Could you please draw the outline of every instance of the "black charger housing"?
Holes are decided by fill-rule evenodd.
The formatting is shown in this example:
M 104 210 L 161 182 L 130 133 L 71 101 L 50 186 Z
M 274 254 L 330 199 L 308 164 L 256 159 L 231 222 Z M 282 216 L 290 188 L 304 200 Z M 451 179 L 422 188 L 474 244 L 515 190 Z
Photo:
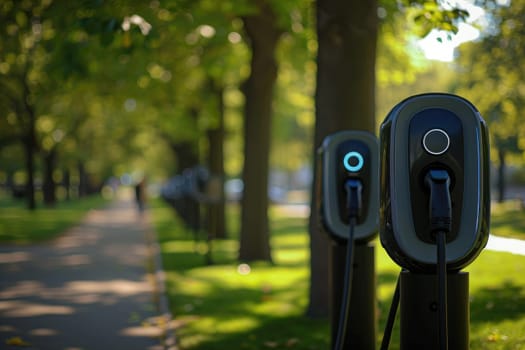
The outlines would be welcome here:
M 425 271 L 434 272 L 437 263 L 435 237 L 430 228 L 429 191 L 425 183 L 425 177 L 430 169 L 446 170 L 450 177 L 450 193 L 452 208 L 451 229 L 447 236 L 446 258 L 448 270 L 460 270 L 471 262 L 483 249 L 488 239 L 490 214 L 489 145 L 488 132 L 484 121 L 478 111 L 469 101 L 456 95 L 440 93 L 430 93 L 410 97 L 396 105 L 387 116 L 380 128 L 380 185 L 381 189 L 380 210 L 380 237 L 382 245 L 393 260 L 402 267 L 411 271 Z
M 322 226 L 337 241 L 347 240 L 349 236 L 349 217 L 347 216 L 345 182 L 349 179 L 355 179 L 361 181 L 362 191 L 361 197 L 362 207 L 354 229 L 354 241 L 359 242 L 365 242 L 377 237 L 379 205 L 379 146 L 377 137 L 370 132 L 354 130 L 345 130 L 327 136 L 318 150 L 318 160 L 317 169 L 318 173 L 317 204 L 317 209 L 320 214 Z

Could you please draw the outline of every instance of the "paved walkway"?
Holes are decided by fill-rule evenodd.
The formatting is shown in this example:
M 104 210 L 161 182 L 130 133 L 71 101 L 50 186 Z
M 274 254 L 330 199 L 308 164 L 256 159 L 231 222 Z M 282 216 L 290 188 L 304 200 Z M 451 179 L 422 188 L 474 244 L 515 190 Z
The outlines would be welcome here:
M 523 240 L 502 237 L 490 235 L 487 245 L 485 249 L 489 250 L 512 253 L 519 255 L 525 255 L 525 241 Z
M 132 199 L 119 199 L 105 210 L 92 210 L 81 224 L 51 244 L 28 246 L 0 246 L 0 349 L 19 349 L 22 344 L 26 349 L 53 350 L 153 350 L 162 349 L 161 340 L 163 334 L 158 309 L 158 296 L 155 292 L 155 274 L 148 273 L 154 263 L 146 234 L 150 232 L 147 219 L 137 214 Z

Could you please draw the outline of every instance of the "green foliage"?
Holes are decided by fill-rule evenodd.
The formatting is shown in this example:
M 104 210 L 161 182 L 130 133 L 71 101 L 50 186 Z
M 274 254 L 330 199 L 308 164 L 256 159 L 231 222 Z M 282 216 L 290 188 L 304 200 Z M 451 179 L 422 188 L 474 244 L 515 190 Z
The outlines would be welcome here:
M 315 73 L 313 35 L 312 28 L 305 23 L 298 26 L 297 33 L 284 36 L 278 50 L 278 56 L 280 60 L 280 69 L 274 99 L 275 108 L 272 127 L 273 147 L 271 157 L 271 163 L 274 167 L 285 170 L 293 171 L 311 162 L 311 144 L 313 138 L 314 114 L 314 101 L 312 97 L 315 89 Z M 308 22 L 307 12 L 302 15 L 307 16 L 303 21 Z M 284 148 L 288 152 L 281 152 Z
M 386 11 L 385 16 L 387 16 L 381 25 L 380 34 L 378 41 L 376 74 L 377 78 L 377 85 L 382 88 L 387 87 L 406 85 L 414 82 L 420 73 L 421 73 L 428 67 L 416 65 L 417 60 L 423 54 L 414 49 L 412 41 L 414 37 L 414 25 L 408 18 L 406 12 L 397 11 L 392 13 Z
M 456 88 L 456 92 L 469 98 L 478 108 L 489 124 L 493 147 L 511 154 L 523 154 L 525 146 L 522 141 L 524 132 L 521 121 L 521 111 L 525 103 L 525 67 L 522 58 L 525 30 L 522 19 L 525 12 L 525 1 L 516 0 L 511 2 L 509 6 L 493 6 L 489 8 L 487 25 L 480 40 L 465 46 L 461 48 L 459 61 L 460 67 Z
M 412 0 L 405 0 L 400 3 L 410 7 L 410 15 L 418 30 L 418 34 L 422 37 L 426 36 L 433 29 L 441 30 L 453 33 L 457 33 L 458 29 L 457 24 L 460 22 L 465 21 L 468 16 L 468 11 L 458 7 L 453 7 L 445 1 L 435 0 L 431 1 L 425 0 L 420 0 L 416 1 Z
M 118 24 L 131 11 L 129 7 L 97 1 L 69 2 L 59 1 L 5 1 L 0 9 L 0 62 L 0 85 L 5 92 L 0 99 L 0 124 L 8 127 L 1 131 L 9 136 L 9 143 L 34 141 L 31 158 L 53 151 L 59 155 L 58 167 L 69 168 L 89 159 L 98 162 L 99 175 L 104 176 L 106 169 L 112 167 L 113 158 L 106 164 L 104 157 L 93 159 L 92 154 L 108 154 L 104 150 L 100 151 L 88 146 L 106 144 L 106 140 L 122 141 L 112 138 L 114 129 L 103 129 L 105 133 L 93 134 L 94 130 L 100 131 L 104 124 L 99 123 L 100 119 L 108 116 L 100 113 L 103 108 L 96 109 L 113 98 L 118 99 L 118 94 L 112 94 L 110 99 L 100 96 L 118 90 L 124 79 L 115 76 L 122 72 L 120 61 L 115 58 L 123 46 L 129 52 L 129 45 L 106 40 L 103 36 L 120 37 L 125 36 L 130 40 L 138 36 L 132 33 L 134 26 L 128 32 Z M 101 78 L 107 82 L 103 87 L 99 83 Z M 125 60 L 127 56 L 120 56 L 119 60 Z M 114 149 L 112 144 L 105 149 Z M 31 136 L 33 128 L 37 133 Z
M 423 84 L 417 84 L 416 80 L 434 68 L 432 63 L 425 58 L 421 49 L 417 47 L 417 41 L 425 37 L 433 30 L 443 32 L 437 40 L 441 42 L 451 39 L 453 34 L 457 33 L 459 24 L 466 22 L 469 16 L 468 11 L 462 8 L 463 4 L 439 0 L 414 0 L 392 1 L 379 1 L 378 15 L 381 21 L 377 60 L 377 83 L 380 88 L 395 89 L 404 85 L 418 85 L 423 86 Z M 431 84 L 418 91 L 435 91 L 450 90 L 441 86 L 435 87 Z M 454 69 L 451 67 L 442 67 L 449 71 Z
M 219 101 L 210 88 L 212 84 L 226 88 L 225 105 L 227 132 L 227 172 L 233 175 L 240 173 L 242 162 L 241 132 L 242 97 L 232 99 L 228 96 L 239 96 L 240 87 L 249 74 L 249 51 L 241 18 L 257 10 L 253 3 L 245 0 L 211 1 L 176 1 L 160 2 L 120 1 L 106 2 L 95 0 L 77 2 L 35 1 L 4 1 L 0 9 L 0 66 L 1 84 L 7 93 L 0 98 L 0 130 L 2 142 L 16 143 L 27 126 L 22 107 L 13 107 L 12 100 L 22 101 L 22 68 L 26 67 L 31 104 L 36 110 L 38 147 L 44 152 L 58 150 L 59 157 L 58 166 L 66 168 L 88 160 L 88 169 L 103 176 L 139 166 L 142 170 L 163 167 L 158 172 L 164 176 L 172 172 L 177 161 L 170 155 L 167 161 L 162 162 L 170 152 L 167 144 L 188 141 L 198 144 L 202 153 L 208 147 L 201 141 L 206 130 L 217 125 Z M 314 121 L 313 100 L 316 67 L 314 61 L 317 45 L 314 20 L 314 4 L 309 0 L 270 1 L 284 33 L 277 53 L 280 71 L 274 106 L 274 135 L 272 161 L 273 167 L 294 170 L 310 161 L 310 141 Z M 388 52 L 381 55 L 378 75 L 380 82 L 397 84 L 415 80 L 417 68 L 409 68 L 411 57 L 405 54 L 409 39 L 398 40 L 400 31 L 410 29 L 403 25 L 411 11 L 409 7 L 400 12 L 397 3 L 386 1 L 381 6 L 389 12 L 385 22 L 394 23 L 398 31 L 384 30 L 384 42 Z M 460 19 L 460 13 L 445 13 L 441 15 L 423 2 L 409 2 L 436 23 Z M 288 157 L 282 157 L 284 148 L 290 151 Z M 148 143 L 156 146 L 145 149 Z

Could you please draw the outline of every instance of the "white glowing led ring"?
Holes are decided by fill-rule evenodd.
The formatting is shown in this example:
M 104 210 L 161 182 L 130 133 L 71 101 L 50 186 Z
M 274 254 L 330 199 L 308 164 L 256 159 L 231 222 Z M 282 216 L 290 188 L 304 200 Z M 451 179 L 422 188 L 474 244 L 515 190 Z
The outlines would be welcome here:
M 423 138 L 422 143 L 424 148 L 429 154 L 436 155 L 440 155 L 446 152 L 448 149 L 450 145 L 450 138 L 449 136 L 444 130 L 435 128 L 430 130 L 426 132 Z M 427 137 L 431 135 L 431 134 L 435 134 L 438 133 L 445 136 L 446 141 L 444 145 L 439 146 L 443 146 L 438 149 L 433 149 L 428 145 L 427 144 Z

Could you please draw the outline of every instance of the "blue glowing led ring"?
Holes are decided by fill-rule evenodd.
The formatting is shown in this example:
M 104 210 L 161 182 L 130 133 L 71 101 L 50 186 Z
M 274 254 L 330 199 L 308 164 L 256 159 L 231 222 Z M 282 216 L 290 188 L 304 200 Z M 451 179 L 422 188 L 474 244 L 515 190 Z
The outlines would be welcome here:
M 349 152 L 345 155 L 343 160 L 343 164 L 346 170 L 350 172 L 357 172 L 361 170 L 364 164 L 364 159 L 362 155 L 358 152 L 354 151 L 350 151 L 352 152 Z M 357 164 L 352 166 L 349 162 L 351 158 L 356 158 L 357 160 Z

